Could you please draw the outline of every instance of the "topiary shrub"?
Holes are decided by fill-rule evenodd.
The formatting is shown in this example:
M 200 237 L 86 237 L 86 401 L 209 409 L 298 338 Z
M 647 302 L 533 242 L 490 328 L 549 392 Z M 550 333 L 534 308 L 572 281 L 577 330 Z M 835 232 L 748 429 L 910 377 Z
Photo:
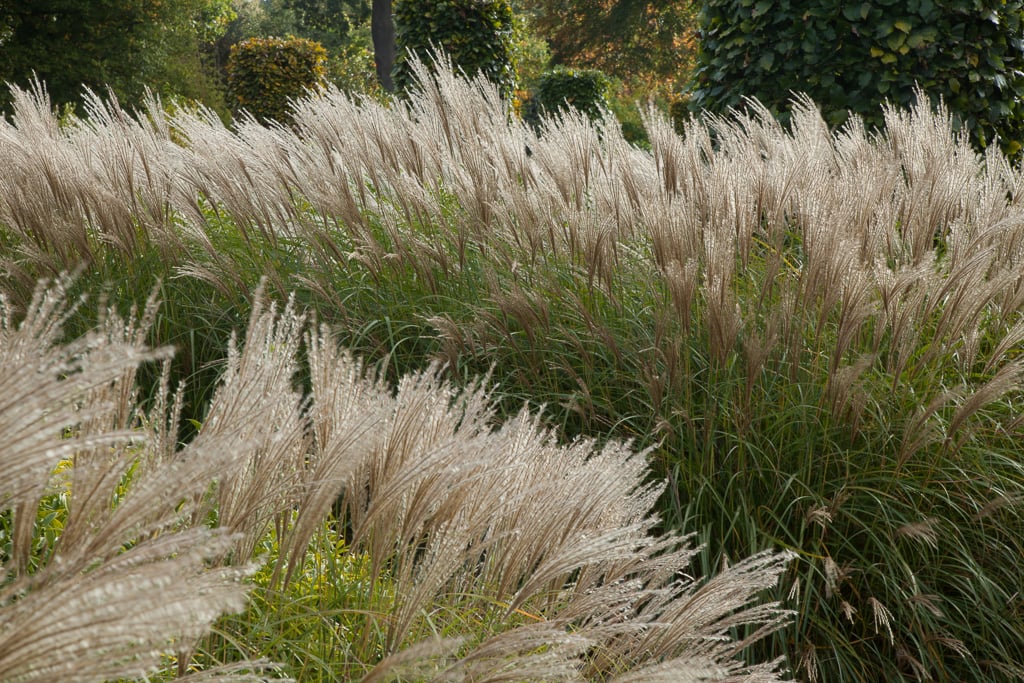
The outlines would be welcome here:
M 497 85 L 504 98 L 512 97 L 516 79 L 512 56 L 513 52 L 513 13 L 509 0 L 396 0 L 393 6 L 396 41 L 399 48 L 393 74 L 395 85 L 400 89 L 407 89 L 413 81 L 409 54 L 416 54 L 426 63 L 430 63 L 429 52 L 435 48 L 441 48 L 450 56 L 454 66 L 461 69 L 470 77 L 480 72 Z
M 236 114 L 245 109 L 259 120 L 289 122 L 289 100 L 303 96 L 307 90 L 319 87 L 325 83 L 327 52 L 320 44 L 307 39 L 270 37 L 272 38 L 250 38 L 232 46 L 227 66 L 229 94 L 233 110 Z
M 754 96 L 785 120 L 785 107 L 794 92 L 806 92 L 822 109 L 827 122 L 836 127 L 846 121 L 848 109 L 860 115 L 868 125 L 882 126 L 881 103 L 887 100 L 902 107 L 913 104 L 915 83 L 933 98 L 941 96 L 961 127 L 981 149 L 998 136 L 1005 152 L 1016 155 L 1024 141 L 1024 2 L 1017 0 L 873 0 L 842 4 L 829 0 L 706 0 L 699 16 L 700 50 L 690 108 L 720 113 L 742 105 L 743 96 Z
M 611 84 L 610 78 L 601 71 L 593 69 L 575 69 L 562 66 L 557 66 L 541 74 L 530 102 L 532 106 L 526 117 L 529 120 L 537 121 L 542 113 L 557 114 L 571 107 L 585 114 L 592 120 L 598 120 L 602 115 L 602 111 L 611 108 L 608 96 Z
M 690 113 L 689 99 L 685 97 L 676 97 L 671 100 L 669 107 L 669 117 L 675 131 L 680 134 L 684 134 L 685 124 L 690 118 Z

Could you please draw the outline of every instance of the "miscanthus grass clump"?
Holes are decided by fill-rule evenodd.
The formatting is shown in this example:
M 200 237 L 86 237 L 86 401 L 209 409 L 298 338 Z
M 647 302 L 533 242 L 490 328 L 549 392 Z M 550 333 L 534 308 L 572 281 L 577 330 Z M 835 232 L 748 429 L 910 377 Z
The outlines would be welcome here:
M 748 666 L 735 656 L 749 643 L 783 626 L 789 613 L 756 597 L 776 582 L 791 555 L 760 553 L 701 582 L 690 575 L 693 543 L 678 534 L 655 535 L 651 507 L 664 486 L 645 484 L 646 456 L 618 443 L 560 446 L 527 410 L 496 428 L 489 394 L 482 384 L 459 393 L 430 371 L 404 377 L 395 391 L 373 379 L 322 329 L 310 328 L 293 308 L 254 306 L 244 345 L 232 344 L 203 426 L 194 440 L 181 447 L 173 431 L 180 406 L 164 382 L 149 410 L 137 403 L 133 376 L 139 363 L 163 358 L 140 343 L 157 309 L 126 321 L 109 312 L 93 334 L 62 344 L 61 324 L 70 314 L 63 284 L 38 291 L 18 325 L 4 304 L 0 340 L 0 679 L 6 682 L 182 679 L 258 681 L 293 673 L 302 680 L 428 680 L 777 681 L 780 661 Z M 305 396 L 294 387 L 302 341 L 310 391 Z M 258 588 L 243 617 L 217 618 L 246 608 L 247 578 L 259 571 Z
M 152 309 L 140 320 L 123 320 L 111 313 L 94 333 L 62 345 L 61 324 L 67 317 L 65 284 L 51 288 L 38 290 L 16 326 L 8 303 L 0 304 L 0 603 L 0 678 L 4 681 L 99 681 L 123 678 L 140 679 L 190 649 L 222 613 L 244 608 L 247 589 L 243 582 L 255 569 L 246 561 L 229 564 L 218 562 L 237 541 L 228 529 L 189 522 L 204 515 L 206 491 L 221 471 L 238 467 L 246 450 L 223 441 L 176 452 L 172 406 L 162 401 L 145 413 L 135 402 L 134 377 L 138 363 L 166 358 L 167 351 L 148 351 L 139 341 L 151 319 Z M 212 668 L 196 679 L 259 681 L 260 661 Z
M 155 103 L 136 118 L 95 97 L 85 119 L 58 127 L 41 92 L 16 92 L 16 116 L 0 126 L 0 220 L 7 288 L 16 300 L 26 300 L 37 278 L 88 264 L 80 285 L 141 306 L 159 275 L 163 306 L 151 331 L 150 343 L 181 348 L 171 372 L 198 380 L 182 402 L 186 415 L 206 428 L 205 408 L 215 385 L 213 366 L 263 278 L 270 296 L 315 310 L 336 340 L 366 360 L 389 386 L 442 362 L 444 378 L 464 388 L 491 371 L 495 419 L 516 419 L 525 400 L 545 405 L 544 420 L 562 439 L 635 440 L 669 484 L 657 503 L 663 529 L 694 530 L 704 546 L 693 559 L 705 576 L 769 549 L 797 552 L 775 595 L 798 611 L 792 625 L 742 649 L 751 664 L 780 657 L 804 681 L 1015 680 L 1024 675 L 1024 615 L 1020 602 L 1023 475 L 1020 459 L 1024 366 L 1024 175 L 994 148 L 981 157 L 954 131 L 950 115 L 923 94 L 912 110 L 886 109 L 883 131 L 867 131 L 856 121 L 830 132 L 811 102 L 797 98 L 787 129 L 756 103 L 728 118 L 693 119 L 680 134 L 656 111 L 646 115 L 651 151 L 629 146 L 615 126 L 568 115 L 536 131 L 515 121 L 487 83 L 458 77 L 442 66 L 431 73 L 418 65 L 419 90 L 390 106 L 328 90 L 294 104 L 293 128 L 267 128 L 245 120 L 228 129 L 208 111 L 166 113 Z M 68 323 L 89 330 L 95 321 L 77 317 Z

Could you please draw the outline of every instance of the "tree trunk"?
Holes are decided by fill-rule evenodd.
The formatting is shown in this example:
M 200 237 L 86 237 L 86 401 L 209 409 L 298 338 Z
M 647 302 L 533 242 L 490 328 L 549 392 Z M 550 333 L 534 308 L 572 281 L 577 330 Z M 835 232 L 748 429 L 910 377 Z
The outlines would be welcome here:
M 384 89 L 390 92 L 394 90 L 391 72 L 395 61 L 396 51 L 395 34 L 392 13 L 392 0 L 373 0 L 371 23 L 371 33 L 374 46 L 374 53 L 377 75 Z

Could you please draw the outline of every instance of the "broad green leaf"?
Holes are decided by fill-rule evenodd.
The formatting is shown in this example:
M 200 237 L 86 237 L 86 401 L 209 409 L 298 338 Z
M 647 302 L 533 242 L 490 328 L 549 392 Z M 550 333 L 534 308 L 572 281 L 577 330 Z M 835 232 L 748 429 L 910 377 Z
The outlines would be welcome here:
M 913 49 L 917 49 L 933 41 L 929 37 L 927 31 L 915 31 L 908 36 L 906 40 L 906 45 Z
M 902 33 L 894 32 L 888 36 L 886 43 L 890 50 L 896 50 L 902 46 L 905 43 L 907 36 Z

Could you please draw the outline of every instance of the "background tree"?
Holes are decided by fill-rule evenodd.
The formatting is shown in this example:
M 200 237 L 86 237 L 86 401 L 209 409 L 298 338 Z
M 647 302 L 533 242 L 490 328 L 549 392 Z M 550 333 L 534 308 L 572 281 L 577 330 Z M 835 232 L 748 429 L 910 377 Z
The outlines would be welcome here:
M 0 81 L 26 85 L 35 73 L 45 82 L 55 105 L 80 102 L 83 85 L 102 92 L 108 85 L 127 105 L 138 103 L 146 86 L 164 93 L 196 98 L 212 96 L 215 85 L 203 70 L 202 46 L 224 28 L 232 14 L 229 0 L 12 0 L 0 0 Z M 0 105 L 6 110 L 9 94 L 0 91 Z
M 785 3 L 757 0 L 707 0 L 699 18 L 701 41 L 696 82 L 690 103 L 691 110 L 707 109 L 718 113 L 742 104 L 742 96 L 755 96 L 784 119 L 786 106 L 794 91 L 810 94 L 832 126 L 844 123 L 849 109 L 863 117 L 868 126 L 882 125 L 881 103 L 887 100 L 904 107 L 913 103 L 915 83 L 932 97 L 942 97 L 960 125 L 967 130 L 980 148 L 998 135 L 1006 152 L 1014 154 L 1021 150 L 1024 114 L 1024 2 L 996 0 L 910 0 L 900 3 L 878 0 L 839 4 L 828 0 L 796 0 Z
M 524 91 L 536 87 L 540 77 L 551 65 L 551 53 L 548 41 L 537 31 L 532 14 L 518 8 L 513 4 L 514 17 L 513 22 L 512 51 L 517 78 L 517 87 Z
M 696 14 L 699 3 L 694 0 L 514 0 L 517 11 L 528 18 L 527 23 L 550 47 L 551 65 L 586 70 L 598 69 L 610 77 L 611 85 L 607 104 L 619 120 L 626 139 L 642 146 L 647 144 L 646 135 L 637 104 L 643 106 L 651 99 L 665 110 L 676 102 L 692 76 L 696 50 Z M 534 91 L 537 85 L 535 80 L 530 85 Z
M 392 0 L 372 0 L 372 36 L 376 69 L 377 76 L 383 88 L 388 91 L 394 91 L 394 85 L 391 74 L 395 62 L 397 50 L 395 39 L 395 30 L 392 12 Z
M 247 6 L 244 11 L 239 8 L 239 15 L 248 15 L 250 19 L 241 23 L 252 33 L 243 37 L 286 37 L 290 35 L 319 42 L 329 53 L 339 52 L 349 43 L 353 28 L 369 18 L 370 9 L 367 0 L 244 0 L 238 4 Z
M 320 43 L 330 52 L 336 52 L 348 42 L 353 23 L 366 20 L 370 9 L 365 0 L 286 0 L 286 6 L 294 11 L 303 30 L 302 36 Z
M 694 38 L 697 4 L 691 0 L 518 0 L 519 6 L 531 15 L 537 31 L 546 38 L 550 46 L 553 64 L 599 69 L 628 83 L 650 89 L 659 86 L 670 87 L 686 78 L 689 73 L 695 48 Z
M 249 38 L 281 38 L 292 36 L 313 41 L 323 46 L 326 51 L 325 73 L 327 80 L 344 90 L 371 93 L 379 88 L 373 78 L 373 58 L 369 24 L 370 10 L 368 0 L 234 0 L 237 16 L 217 42 L 214 57 L 221 80 L 226 79 L 226 67 L 232 47 Z

